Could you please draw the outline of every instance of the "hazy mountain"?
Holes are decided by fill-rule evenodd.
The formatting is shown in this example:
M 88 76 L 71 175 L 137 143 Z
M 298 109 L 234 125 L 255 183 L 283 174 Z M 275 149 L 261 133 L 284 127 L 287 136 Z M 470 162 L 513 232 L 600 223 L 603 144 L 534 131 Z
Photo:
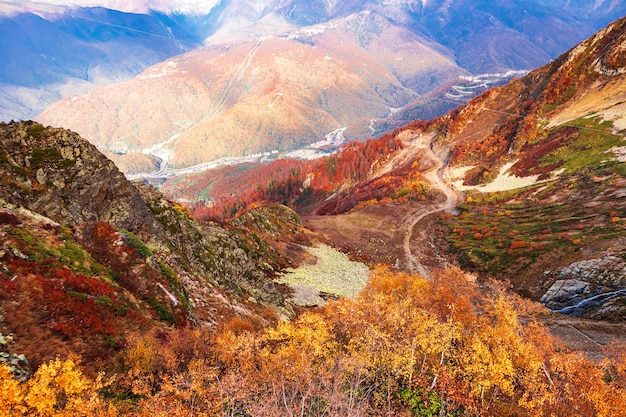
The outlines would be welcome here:
M 412 8 L 410 24 L 431 36 L 439 42 L 454 51 L 459 65 L 473 73 L 495 72 L 511 69 L 530 69 L 538 67 L 546 63 L 603 27 L 609 22 L 626 14 L 626 5 L 621 2 L 610 2 L 582 1 L 578 2 L 562 1 L 555 2 L 519 0 L 435 0 L 419 3 Z
M 276 150 L 290 150 L 317 142 L 330 132 L 364 121 L 368 127 L 373 119 L 384 119 L 395 109 L 403 106 L 421 94 L 465 73 L 444 50 L 427 40 L 375 13 L 365 12 L 282 35 L 207 47 L 153 66 L 132 81 L 94 90 L 88 95 L 68 98 L 50 107 L 37 118 L 43 123 L 65 126 L 82 134 L 100 147 L 119 153 L 152 153 L 165 159 L 174 167 L 185 167 L 225 156 L 240 156 Z
M 200 43 L 188 27 L 163 14 L 132 14 L 101 8 L 57 10 L 44 13 L 23 13 L 0 16 L 0 89 L 3 93 L 0 102 L 0 120 L 7 120 L 31 117 L 62 97 L 86 92 L 93 87 L 126 80 L 141 72 L 148 66 L 197 47 Z

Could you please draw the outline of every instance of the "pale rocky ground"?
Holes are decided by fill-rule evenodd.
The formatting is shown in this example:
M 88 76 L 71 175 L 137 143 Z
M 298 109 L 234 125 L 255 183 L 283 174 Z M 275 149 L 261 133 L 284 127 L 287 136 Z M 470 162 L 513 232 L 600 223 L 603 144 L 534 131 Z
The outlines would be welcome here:
M 350 260 L 347 255 L 327 245 L 321 244 L 307 249 L 313 256 L 312 261 L 295 269 L 289 269 L 277 282 L 288 285 L 295 291 L 290 300 L 299 306 L 325 305 L 324 295 L 335 297 L 344 297 L 353 298 L 364 288 L 368 281 L 368 267 L 363 263 Z

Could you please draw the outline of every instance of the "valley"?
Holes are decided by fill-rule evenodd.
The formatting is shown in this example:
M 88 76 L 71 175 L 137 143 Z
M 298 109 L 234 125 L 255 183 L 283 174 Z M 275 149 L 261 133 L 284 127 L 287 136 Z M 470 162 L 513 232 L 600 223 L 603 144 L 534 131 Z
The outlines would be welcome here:
M 0 47 L 0 56 L 32 44 L 26 68 L 0 58 L 0 93 L 27 86 L 47 97 L 57 86 L 94 81 L 95 68 L 105 62 L 125 73 L 116 83 L 72 94 L 39 114 L 38 121 L 0 122 L 0 416 L 154 417 L 169 416 L 273 417 L 278 416 L 623 417 L 626 410 L 626 16 L 607 25 L 606 19 L 626 13 L 626 4 L 616 1 L 518 0 L 338 1 L 318 0 L 161 0 L 154 2 L 102 0 L 0 3 Z M 24 110 L 20 97 L 0 94 L 0 120 L 7 102 L 12 113 Z M 55 48 L 41 40 L 56 32 L 64 47 Z M 132 38 L 131 57 L 114 59 L 124 47 Z M 66 59 L 79 43 L 86 56 Z M 165 43 L 190 49 L 173 56 Z M 168 58 L 145 67 L 159 53 Z
M 340 249 L 352 257 L 366 262 L 385 263 L 402 270 L 418 274 L 423 277 L 429 277 L 433 269 L 448 268 L 450 260 L 441 250 L 441 229 L 436 225 L 440 222 L 438 213 L 459 214 L 457 206 L 465 202 L 465 195 L 453 183 L 454 175 L 449 173 L 450 168 L 445 162 L 449 156 L 445 150 L 433 153 L 434 136 L 408 131 L 399 135 L 407 146 L 390 161 L 389 165 L 400 165 L 406 161 L 407 155 L 420 154 L 425 167 L 423 177 L 440 195 L 429 201 L 382 204 L 367 206 L 347 213 L 330 216 L 303 216 L 303 224 L 321 237 L 324 242 Z M 623 289 L 585 297 L 574 306 L 546 309 L 540 320 L 567 348 L 583 352 L 593 358 L 601 357 L 603 349 L 613 343 L 626 342 L 626 329 L 617 317 L 607 316 L 594 320 L 578 318 L 588 313 L 587 308 L 602 306 L 603 302 L 625 294 Z M 524 284 L 513 279 L 514 288 L 522 288 Z M 508 188 L 501 189 L 495 188 L 492 192 L 508 192 Z M 389 170 L 383 168 L 376 176 Z M 472 187 L 464 187 L 469 190 L 477 189 Z

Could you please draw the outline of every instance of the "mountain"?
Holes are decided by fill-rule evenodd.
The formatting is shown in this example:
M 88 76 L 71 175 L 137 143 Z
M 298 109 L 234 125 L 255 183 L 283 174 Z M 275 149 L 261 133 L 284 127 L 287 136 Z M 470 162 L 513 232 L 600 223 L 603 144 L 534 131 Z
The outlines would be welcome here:
M 82 94 L 99 85 L 106 85 L 129 79 L 142 71 L 148 66 L 198 47 L 200 43 L 185 25 L 163 14 L 131 14 L 103 8 L 62 9 L 55 8 L 49 11 L 36 10 L 29 12 L 0 14 L 0 88 L 3 93 L 0 102 L 0 120 L 22 119 L 32 117 L 61 98 L 77 94 Z
M 99 85 L 129 78 L 157 60 L 147 59 L 144 48 L 170 57 L 173 46 L 186 49 L 208 45 L 206 64 L 222 48 L 231 51 L 227 60 L 217 59 L 222 67 L 194 69 L 216 85 L 235 91 L 210 92 L 212 103 L 207 103 L 206 85 L 196 84 L 171 91 L 155 90 L 164 97 L 183 95 L 182 102 L 152 100 L 146 83 L 137 82 L 146 74 L 112 88 L 94 90 L 86 101 L 82 99 L 68 107 L 68 100 L 53 107 L 40 118 L 43 123 L 69 127 L 98 144 L 126 172 L 161 171 L 170 158 L 177 168 L 225 155 L 237 156 L 291 148 L 324 140 L 325 135 L 341 128 L 348 139 L 364 139 L 409 122 L 413 117 L 436 117 L 474 96 L 475 90 L 466 89 L 460 100 L 449 100 L 440 89 L 460 85 L 458 76 L 526 70 L 542 65 L 626 11 L 620 3 L 581 2 L 560 4 L 558 9 L 545 3 L 468 1 L 396 2 L 282 2 L 269 0 L 256 2 L 232 1 L 209 4 L 203 9 L 195 9 L 186 3 L 156 2 L 152 11 L 132 14 L 94 9 L 72 9 L 56 16 L 54 22 L 75 19 L 70 27 L 95 26 L 81 40 L 97 48 L 105 48 L 105 60 L 114 66 L 108 67 L 97 57 L 77 51 L 71 55 L 79 64 L 63 60 L 64 52 L 54 59 L 63 63 L 52 71 L 64 80 L 74 67 L 70 80 L 86 80 L 94 68 L 106 68 L 105 75 L 95 80 Z M 259 123 L 256 106 L 264 110 L 280 91 L 259 92 L 251 84 L 272 85 L 275 77 L 306 80 L 279 86 L 293 99 L 311 82 L 308 55 L 315 70 L 322 68 L 314 62 L 341 49 L 334 46 L 357 41 L 360 50 L 334 57 L 337 65 L 325 69 L 337 72 L 341 94 L 331 91 L 327 98 L 320 90 L 269 117 L 268 123 Z M 258 42 L 280 51 L 296 47 L 297 52 L 282 67 L 282 61 L 260 63 L 258 56 L 250 63 L 264 67 L 267 74 L 235 73 L 247 64 L 243 59 Z M 32 87 L 12 79 L 7 81 L 8 110 L 18 105 L 33 108 L 40 98 L 32 99 Z M 225 94 L 244 100 L 246 105 L 214 117 L 212 107 Z M 61 95 L 58 81 L 46 82 L 46 97 L 83 97 L 84 89 L 64 88 Z M 41 53 L 33 51 L 39 65 L 18 65 L 12 74 L 38 75 L 50 65 L 41 61 Z M 88 116 L 94 111 L 105 114 L 97 135 Z M 349 37 L 314 34 L 330 24 Z M 155 128 L 145 132 L 142 122 L 138 131 L 133 131 L 136 120 L 156 119 Z M 99 31 L 120 36 L 107 41 L 113 52 L 96 37 Z M 121 58 L 122 48 L 120 43 L 129 38 L 134 49 Z M 125 151 L 153 153 L 151 157 L 134 154 L 122 159 L 114 155 Z M 344 114 L 336 115 L 337 109 L 328 109 L 325 100 L 336 101 Z M 365 61 L 370 71 L 360 73 L 354 63 Z M 405 90 L 390 101 L 389 88 Z M 11 33 L 33 32 L 26 28 L 11 28 Z M 304 127 L 294 130 L 288 121 L 293 120 Z M 302 40 L 314 43 L 297 45 L 293 41 L 302 36 Z M 231 137 L 235 145 L 224 143 L 223 137 Z M 292 43 L 276 45 L 286 36 Z M 197 154 L 189 151 L 190 144 L 201 151 Z M 179 118 L 178 113 L 190 113 L 190 118 Z M 126 96 L 136 88 L 135 99 Z M 389 117 L 388 107 L 393 107 L 393 117 Z M 128 108 L 117 103 L 126 99 Z M 240 127 L 233 119 L 243 119 Z M 180 134 L 188 139 L 173 138 Z M 92 16 L 95 10 L 103 16 Z M 232 85 L 226 81 L 234 76 Z
M 364 122 L 369 126 L 372 119 L 386 118 L 393 109 L 401 107 L 423 93 L 465 72 L 456 66 L 450 56 L 441 52 L 428 41 L 376 14 L 364 12 L 323 25 L 274 37 L 209 47 L 186 54 L 150 68 L 132 81 L 93 91 L 87 96 L 68 98 L 50 107 L 37 118 L 43 123 L 67 126 L 78 131 L 99 147 L 123 154 L 151 153 L 164 159 L 174 168 L 186 167 L 226 156 L 234 157 L 276 150 L 292 150 L 317 142 L 330 132 Z M 92 114 L 101 115 L 95 121 Z
M 16 335 L 18 349 L 31 352 L 29 358 L 35 365 L 70 351 L 101 359 L 109 358 L 130 329 L 154 329 L 160 326 L 190 323 L 214 328 L 223 325 L 235 316 L 247 317 L 261 324 L 294 314 L 272 279 L 278 271 L 298 263 L 302 250 L 291 248 L 287 259 L 276 247 L 265 244 L 267 232 L 197 221 L 178 205 L 171 203 L 152 187 L 127 181 L 120 171 L 93 146 L 73 132 L 50 128 L 31 122 L 0 124 L 0 222 L 3 236 L 0 251 L 2 333 Z M 280 230 L 273 237 L 281 236 L 282 249 L 290 242 L 306 242 L 297 215 L 286 208 L 267 207 L 256 215 L 260 222 L 272 221 Z M 48 341 L 46 345 L 38 345 L 36 334 Z
M 190 411 L 212 415 L 282 415 L 299 411 L 315 415 L 355 413 L 440 414 L 504 416 L 564 414 L 576 409 L 592 416 L 610 408 L 606 415 L 621 415 L 626 409 L 623 387 L 624 351 L 620 344 L 599 348 L 597 328 L 585 327 L 587 344 L 550 334 L 544 309 L 520 299 L 496 283 L 479 282 L 456 267 L 432 271 L 428 279 L 380 265 L 372 267 L 367 284 L 355 299 L 342 297 L 321 308 L 309 308 L 288 319 L 289 308 L 276 297 L 276 287 L 257 271 L 271 269 L 272 255 L 292 252 L 285 239 L 306 244 L 310 233 L 302 231 L 298 214 L 286 207 L 268 203 L 255 205 L 230 223 L 216 224 L 192 220 L 182 208 L 170 203 L 153 188 L 140 183 L 129 183 L 107 158 L 75 133 L 30 122 L 0 124 L 0 235 L 3 239 L 0 254 L 0 412 L 13 416 L 44 415 L 154 415 L 155 410 L 168 415 L 183 415 Z M 335 286 L 348 283 L 355 272 L 335 259 L 316 272 L 331 273 Z M 319 246 L 303 263 L 304 278 L 311 282 L 314 266 L 336 256 Z M 386 138 L 401 153 L 386 159 L 398 161 L 416 154 L 403 152 L 399 139 Z M 579 332 L 580 321 L 568 320 L 560 323 Z M 623 338 L 623 329 L 615 327 L 608 341 Z M 377 164 L 381 180 L 386 177 L 385 163 Z M 434 156 L 425 152 L 421 162 L 432 163 Z M 414 123 L 412 129 L 429 129 L 425 123 Z M 602 362 L 586 357 L 584 353 L 600 355 Z M 372 141 L 366 154 L 379 151 Z M 277 253 L 272 245 L 283 244 Z
M 626 25 L 622 18 L 548 65 L 505 87 L 492 90 L 450 117 L 446 136 L 451 142 L 451 163 L 466 167 L 461 182 L 485 193 L 510 188 L 505 185 L 506 179 L 517 182 L 516 190 L 492 199 L 485 195 L 477 197 L 477 202 L 464 208 L 464 214 L 482 237 L 471 244 L 469 236 L 458 236 L 469 232 L 463 219 L 446 221 L 455 231 L 448 239 L 462 264 L 472 268 L 508 276 L 519 290 L 542 298 L 552 308 L 575 314 L 608 317 L 619 311 L 624 283 L 624 231 L 623 222 L 626 206 L 624 188 L 624 121 L 623 110 L 624 80 L 623 35 Z M 496 227 L 496 223 L 484 223 L 476 217 L 479 212 L 490 217 L 505 215 L 498 227 L 511 236 L 510 246 L 498 244 L 497 239 L 485 243 L 483 233 Z M 497 211 L 498 203 L 505 211 Z
M 533 1 L 443 0 L 435 0 L 424 2 L 417 2 L 412 9 L 410 24 L 419 27 L 443 45 L 454 51 L 458 64 L 474 74 L 489 72 L 501 72 L 510 69 L 532 69 L 543 65 L 614 20 L 626 15 L 626 5 L 617 1 L 592 1 L 586 0 L 574 2 L 564 0 L 552 2 L 537 0 Z
M 626 414 L 624 299 L 626 216 L 623 91 L 626 74 L 626 19 L 619 20 L 543 68 L 503 86 L 493 88 L 459 109 L 429 121 L 416 120 L 378 139 L 351 143 L 325 158 L 223 167 L 191 177 L 207 204 L 186 209 L 143 182 L 129 182 L 108 158 L 74 132 L 30 122 L 0 124 L 0 413 L 8 415 L 307 415 L 596 415 L 619 416 Z M 196 220 L 189 213 L 213 216 L 221 209 L 230 215 L 217 221 Z M 327 245 L 331 244 L 370 265 L 370 274 L 363 278 L 364 266 Z M 188 179 L 181 176 L 165 185 L 178 185 Z M 267 199 L 296 207 L 303 215 Z M 510 292 L 541 301 L 545 307 Z
M 624 139 L 625 124 L 623 102 L 626 85 L 623 34 L 626 30 L 624 18 L 612 24 L 554 61 L 504 86 L 495 87 L 446 115 L 426 122 L 416 121 L 379 139 L 347 145 L 333 155 L 314 161 L 280 160 L 266 165 L 245 165 L 168 179 L 160 188 L 172 198 L 195 201 L 194 213 L 208 217 L 231 215 L 255 200 L 267 199 L 288 204 L 305 215 L 304 224 L 329 237 L 329 242 L 357 256 L 428 274 L 428 269 L 451 261 L 486 278 L 496 277 L 509 283 L 522 295 L 545 302 L 550 308 L 577 315 L 620 321 L 624 315 L 624 221 L 626 214 Z

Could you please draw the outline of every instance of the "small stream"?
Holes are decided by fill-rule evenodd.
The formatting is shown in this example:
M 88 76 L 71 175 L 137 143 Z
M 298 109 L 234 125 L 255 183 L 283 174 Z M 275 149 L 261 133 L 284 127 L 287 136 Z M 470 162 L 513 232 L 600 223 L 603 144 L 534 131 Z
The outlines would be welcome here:
M 558 309 L 551 310 L 552 311 L 576 317 L 580 317 L 590 310 L 600 306 L 610 300 L 621 295 L 626 295 L 626 288 L 614 291 L 608 292 L 596 295 L 582 300 L 573 305 Z

